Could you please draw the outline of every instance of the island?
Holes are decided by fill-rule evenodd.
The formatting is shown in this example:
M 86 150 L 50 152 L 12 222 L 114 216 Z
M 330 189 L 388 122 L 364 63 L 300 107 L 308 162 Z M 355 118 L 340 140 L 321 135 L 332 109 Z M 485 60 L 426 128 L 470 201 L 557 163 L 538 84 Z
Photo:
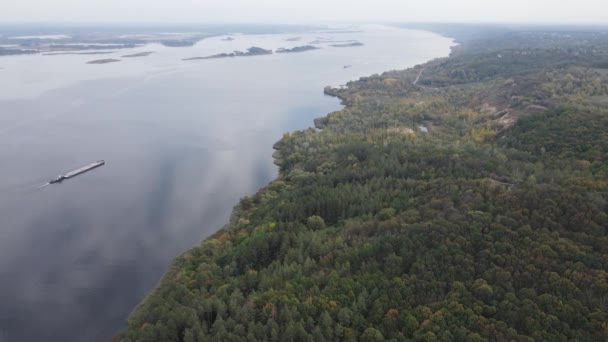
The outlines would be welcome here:
M 95 60 L 87 62 L 87 64 L 107 64 L 112 63 L 119 62 L 122 60 L 116 59 L 101 59 L 99 60 Z
M 310 45 L 306 45 L 304 46 L 300 46 L 292 48 L 280 48 L 276 50 L 276 53 L 290 53 L 303 52 L 313 50 L 317 50 L 321 48 Z
M 142 52 L 133 54 L 125 55 L 121 56 L 124 58 L 130 58 L 141 57 L 145 57 L 150 55 L 154 53 L 153 51 L 145 51 L 147 52 Z
M 232 41 L 236 40 L 232 37 L 225 37 L 227 38 L 223 38 L 222 41 Z
M 254 46 L 249 48 L 248 48 L 246 52 L 240 51 L 235 51 L 231 53 L 223 53 L 209 56 L 201 57 L 195 57 L 183 59 L 185 61 L 195 60 L 214 59 L 228 58 L 237 57 L 244 57 L 251 56 L 268 55 L 273 54 L 273 51 Z
M 340 48 L 347 47 L 354 47 L 363 46 L 364 44 L 360 42 L 356 41 L 354 42 L 348 43 L 332 44 L 331 44 L 328 46 Z
M 161 40 L 160 43 L 161 44 L 168 47 L 190 47 L 194 45 L 197 41 L 189 40 Z

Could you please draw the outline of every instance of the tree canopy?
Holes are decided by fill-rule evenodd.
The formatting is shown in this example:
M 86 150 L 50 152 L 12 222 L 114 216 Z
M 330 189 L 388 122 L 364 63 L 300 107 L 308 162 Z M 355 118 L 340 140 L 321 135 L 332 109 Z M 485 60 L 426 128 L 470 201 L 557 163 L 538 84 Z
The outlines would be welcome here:
M 127 330 L 115 337 L 116 341 L 374 341 L 435 340 L 458 341 L 505 340 L 529 341 L 608 340 L 608 73 L 598 61 L 608 60 L 608 36 L 592 33 L 538 32 L 496 36 L 492 44 L 468 43 L 449 58 L 432 61 L 408 70 L 388 72 L 349 83 L 347 88 L 326 90 L 342 99 L 346 108 L 314 121 L 317 127 L 287 134 L 275 145 L 279 177 L 254 195 L 240 200 L 228 225 L 176 259 L 156 289 L 129 317 Z

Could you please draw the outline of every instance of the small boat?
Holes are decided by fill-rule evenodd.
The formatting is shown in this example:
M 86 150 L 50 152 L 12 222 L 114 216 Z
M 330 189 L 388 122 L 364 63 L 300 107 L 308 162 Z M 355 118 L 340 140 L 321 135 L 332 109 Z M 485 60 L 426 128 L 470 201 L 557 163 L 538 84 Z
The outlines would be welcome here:
M 351 65 L 345 65 L 344 68 L 345 69 L 351 68 L 353 66 Z
M 62 182 L 65 178 L 65 176 L 64 175 L 60 175 L 55 178 L 49 181 L 49 184 L 53 184 Z
M 100 160 L 82 167 L 60 175 L 53 179 L 49 181 L 49 184 L 61 183 L 63 181 L 74 177 L 94 169 L 99 167 L 105 165 L 105 161 L 104 160 Z

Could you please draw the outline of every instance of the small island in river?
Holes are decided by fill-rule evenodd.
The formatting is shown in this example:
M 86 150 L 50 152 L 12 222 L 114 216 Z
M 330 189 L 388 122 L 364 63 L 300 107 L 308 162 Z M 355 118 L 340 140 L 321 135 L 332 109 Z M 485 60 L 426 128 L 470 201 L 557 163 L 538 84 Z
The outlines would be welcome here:
M 339 44 L 330 44 L 331 47 L 339 47 L 337 48 L 346 47 L 354 47 L 363 46 L 364 44 L 360 42 L 356 41 L 355 42 Z
M 321 48 L 310 45 L 306 45 L 304 46 L 300 46 L 292 48 L 280 48 L 275 51 L 278 53 L 292 53 L 308 51 L 313 50 L 317 50 Z
M 101 59 L 99 60 L 95 60 L 87 62 L 87 64 L 105 64 L 119 62 L 122 60 L 116 59 Z
M 190 47 L 195 45 L 199 40 L 193 40 L 195 39 L 190 40 L 186 39 L 183 40 L 177 39 L 173 40 L 161 40 L 159 43 L 167 47 Z
M 213 59 L 239 57 L 266 55 L 273 54 L 273 50 L 268 50 L 258 47 L 249 47 L 246 52 L 240 51 L 235 51 L 231 53 L 223 53 L 209 56 L 201 57 L 195 57 L 182 59 L 186 61 L 190 60 Z
M 121 56 L 124 58 L 144 57 L 148 56 L 154 53 L 153 51 L 149 51 L 145 52 L 142 52 L 133 54 L 125 55 Z

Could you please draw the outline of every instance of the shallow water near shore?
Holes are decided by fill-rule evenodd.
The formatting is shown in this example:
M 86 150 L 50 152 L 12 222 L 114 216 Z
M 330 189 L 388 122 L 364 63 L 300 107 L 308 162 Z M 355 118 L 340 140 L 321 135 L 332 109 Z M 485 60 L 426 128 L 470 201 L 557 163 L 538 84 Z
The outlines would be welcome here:
M 193 47 L 173 48 L 155 45 L 119 50 L 103 56 L 122 60 L 111 64 L 86 64 L 98 55 L 35 55 L 0 57 L 0 213 L 0 341 L 103 341 L 123 327 L 128 314 L 154 287 L 173 258 L 221 228 L 240 197 L 254 192 L 278 174 L 272 159 L 272 146 L 284 132 L 311 127 L 314 118 L 342 108 L 337 99 L 323 95 L 323 86 L 342 84 L 374 73 L 410 67 L 448 54 L 452 40 L 431 33 L 368 25 L 360 32 L 251 35 L 231 35 L 232 41 L 224 40 L 227 36 L 204 39 Z M 208 60 L 182 61 L 186 58 L 212 55 L 257 46 L 266 49 L 291 48 L 321 39 L 340 41 L 357 40 L 365 46 L 337 48 L 322 44 L 321 49 L 303 52 Z M 104 166 L 59 184 L 40 187 L 57 175 L 101 159 L 107 161 Z M 135 58 L 120 57 L 154 50 L 153 54 Z M 286 41 L 293 37 L 301 37 L 300 41 Z

